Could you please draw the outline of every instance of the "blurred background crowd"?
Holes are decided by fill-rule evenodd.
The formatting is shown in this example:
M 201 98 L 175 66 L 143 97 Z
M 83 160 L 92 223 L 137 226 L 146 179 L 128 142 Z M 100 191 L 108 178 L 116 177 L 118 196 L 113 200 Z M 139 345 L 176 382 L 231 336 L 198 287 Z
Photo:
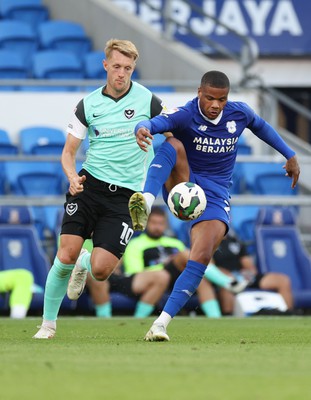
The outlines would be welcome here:
M 284 161 L 249 132 L 244 133 L 238 145 L 238 158 L 233 178 L 230 240 L 215 254 L 214 273 L 204 278 L 203 285 L 182 312 L 186 315 L 203 315 L 216 318 L 226 315 L 244 316 L 256 314 L 310 314 L 311 306 L 311 155 L 311 30 L 308 18 L 311 12 L 311 3 L 291 0 L 248 1 L 210 0 L 102 0 L 0 0 L 0 315 L 21 318 L 27 315 L 41 315 L 45 280 L 56 251 L 65 195 L 68 185 L 59 162 L 71 111 L 85 94 L 105 83 L 105 72 L 102 66 L 104 44 L 110 38 L 129 39 L 135 43 L 140 54 L 133 79 L 145 85 L 161 98 L 168 108 L 181 105 L 196 95 L 200 77 L 208 70 L 217 69 L 227 73 L 233 85 L 229 99 L 245 101 L 271 124 L 297 153 L 301 167 L 301 177 L 298 187 L 292 190 L 282 168 Z M 134 246 L 156 229 L 156 238 L 151 234 L 151 242 L 139 252 L 130 248 L 116 274 L 105 284 L 89 284 L 78 302 L 65 298 L 61 308 L 61 314 L 98 316 L 131 315 L 142 317 L 155 313 L 162 308 L 169 289 L 183 266 L 183 255 L 189 245 L 188 224 L 175 218 L 158 198 L 155 225 L 131 241 Z M 80 150 L 76 169 L 80 169 L 89 145 L 86 140 Z M 155 152 L 164 138 L 156 134 L 154 144 Z M 245 287 L 242 282 L 247 278 L 250 283 Z

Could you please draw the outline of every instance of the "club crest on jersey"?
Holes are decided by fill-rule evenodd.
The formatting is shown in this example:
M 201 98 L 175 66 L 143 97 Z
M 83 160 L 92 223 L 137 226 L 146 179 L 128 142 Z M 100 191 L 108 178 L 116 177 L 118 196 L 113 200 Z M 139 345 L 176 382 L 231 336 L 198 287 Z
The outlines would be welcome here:
M 135 112 L 134 110 L 128 109 L 129 110 L 125 110 L 124 113 L 125 117 L 128 119 L 130 119 L 134 116 Z
M 229 133 L 233 133 L 232 134 L 236 132 L 236 122 L 234 121 L 228 121 L 226 125 L 226 127 Z
M 78 210 L 78 206 L 77 203 L 69 203 L 68 205 L 67 203 L 66 209 L 66 213 L 70 216 L 71 216 Z
M 198 129 L 200 131 L 206 132 L 205 131 L 207 130 L 207 126 L 205 125 L 200 125 Z

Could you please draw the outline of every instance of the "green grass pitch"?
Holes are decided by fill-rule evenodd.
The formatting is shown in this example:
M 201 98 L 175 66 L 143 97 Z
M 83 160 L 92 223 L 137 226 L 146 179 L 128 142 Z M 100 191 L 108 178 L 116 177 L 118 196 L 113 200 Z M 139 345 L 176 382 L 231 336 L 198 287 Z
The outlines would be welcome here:
M 149 318 L 141 320 L 125 317 L 116 317 L 109 319 L 62 317 L 58 321 L 57 336 L 52 340 L 33 340 L 32 336 L 41 320 L 35 317 L 22 320 L 0 319 L 0 399 L 5 400 L 37 400 L 63 400 L 67 399 L 86 400 L 231 400 L 311 400 L 311 317 L 271 317 L 236 319 L 226 318 L 215 320 L 198 317 L 178 317 L 170 323 L 168 333 L 171 338 L 170 342 L 151 343 L 142 341 L 153 320 Z

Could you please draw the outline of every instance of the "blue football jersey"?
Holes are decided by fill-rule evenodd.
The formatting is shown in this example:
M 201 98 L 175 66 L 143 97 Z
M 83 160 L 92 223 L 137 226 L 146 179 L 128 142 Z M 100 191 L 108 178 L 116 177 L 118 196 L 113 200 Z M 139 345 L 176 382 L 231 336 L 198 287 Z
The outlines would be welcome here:
M 229 189 L 232 183 L 232 175 L 237 153 L 237 147 L 238 141 L 245 128 L 249 128 L 254 134 L 272 146 L 287 158 L 291 157 L 295 154 L 272 127 L 258 115 L 246 103 L 228 101 L 220 115 L 213 121 L 204 116 L 199 107 L 197 96 L 184 106 L 171 110 L 153 118 L 146 124 L 140 122 L 139 126 L 146 126 L 152 134 L 160 132 L 171 131 L 175 137 L 183 143 L 186 151 L 190 168 L 195 175 L 196 182 L 206 191 L 216 197 L 229 198 Z

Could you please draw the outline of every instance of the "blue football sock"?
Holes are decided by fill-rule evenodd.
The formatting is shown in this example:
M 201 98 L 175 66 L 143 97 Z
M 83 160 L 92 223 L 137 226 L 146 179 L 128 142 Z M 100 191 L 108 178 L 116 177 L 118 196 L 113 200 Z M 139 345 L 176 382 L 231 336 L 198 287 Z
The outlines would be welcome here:
M 174 285 L 173 290 L 166 303 L 163 311 L 167 313 L 173 318 L 183 307 L 196 290 L 201 281 L 207 266 L 192 260 L 188 260 L 185 270 L 180 274 Z
M 174 148 L 169 142 L 164 142 L 159 149 L 152 162 L 149 168 L 147 176 L 146 183 L 144 188 L 144 192 L 151 193 L 156 197 L 163 185 L 167 180 L 172 170 L 176 163 L 177 154 Z
M 68 282 L 72 271 L 75 265 L 66 265 L 60 262 L 60 261 L 56 256 L 53 265 L 50 270 L 47 278 L 45 287 L 44 304 L 43 316 L 44 320 L 55 321 L 57 317 L 62 301 L 66 293 Z

